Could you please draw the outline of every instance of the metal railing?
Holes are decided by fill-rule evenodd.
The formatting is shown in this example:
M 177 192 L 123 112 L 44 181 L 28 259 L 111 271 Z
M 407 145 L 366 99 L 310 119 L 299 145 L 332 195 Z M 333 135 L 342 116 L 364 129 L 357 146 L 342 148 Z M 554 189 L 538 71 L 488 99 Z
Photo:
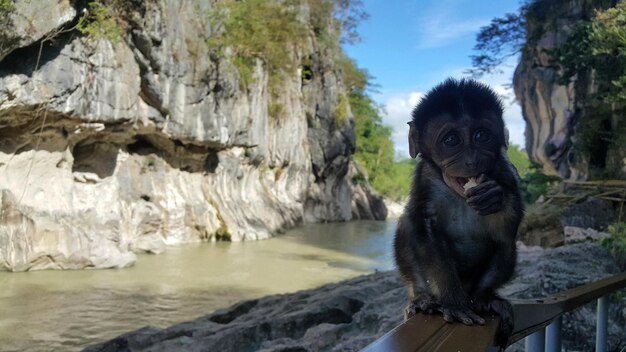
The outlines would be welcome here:
M 621 273 L 611 277 L 577 287 L 542 299 L 524 300 L 512 300 L 515 320 L 514 330 L 508 340 L 509 345 L 525 337 L 526 352 L 561 351 L 561 335 L 562 315 L 596 299 L 598 300 L 596 331 L 596 351 L 606 352 L 608 317 L 608 294 L 626 286 L 626 273 Z M 485 317 L 486 322 L 484 326 L 468 326 L 461 324 L 448 324 L 438 315 L 417 314 L 365 348 L 364 352 L 388 352 L 395 351 L 402 352 L 461 351 L 465 352 L 482 351 L 499 351 L 492 345 L 499 322 L 499 316 Z

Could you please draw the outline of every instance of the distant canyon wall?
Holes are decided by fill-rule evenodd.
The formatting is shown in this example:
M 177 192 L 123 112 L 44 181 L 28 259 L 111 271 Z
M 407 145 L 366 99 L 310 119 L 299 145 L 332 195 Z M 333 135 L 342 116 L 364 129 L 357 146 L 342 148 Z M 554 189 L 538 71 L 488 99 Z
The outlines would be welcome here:
M 386 218 L 384 203 L 368 186 L 353 186 L 349 173 L 355 141 L 353 118 L 337 119 L 335 115 L 339 97 L 346 94 L 339 72 L 333 68 L 333 57 L 322 51 L 312 34 L 302 49 L 291 52 L 296 66 L 306 58 L 308 75 L 299 72 L 285 78 L 276 97 L 270 97 L 267 69 L 257 59 L 250 84 L 245 85 L 228 52 L 222 57 L 211 56 L 208 42 L 213 30 L 205 15 L 216 1 L 147 0 L 134 13 L 121 41 L 90 40 L 73 28 L 84 11 L 84 1 L 58 0 L 18 1 L 9 18 L 10 29 L 0 34 L 0 269 L 15 270 L 123 267 L 133 264 L 136 252 L 161 252 L 167 244 L 221 240 L 237 241 L 263 239 L 301 222 L 346 221 L 355 218 Z M 280 103 L 281 113 L 274 117 L 269 113 L 272 103 Z
M 582 20 L 590 20 L 595 12 L 615 5 L 616 1 L 606 0 L 538 0 L 534 2 L 548 4 L 551 11 L 538 11 L 535 17 L 527 16 L 526 20 L 527 41 L 522 50 L 521 60 L 515 71 L 513 84 L 516 96 L 521 105 L 524 118 L 527 123 L 525 135 L 527 152 L 532 160 L 542 165 L 545 173 L 571 180 L 587 180 L 590 176 L 590 166 L 594 167 L 592 158 L 601 159 L 598 164 L 602 166 L 607 156 L 593 154 L 588 151 L 575 148 L 576 141 L 581 139 L 582 129 L 581 121 L 589 118 L 595 113 L 589 109 L 595 87 L 593 73 L 587 77 L 579 75 L 567 83 L 563 82 L 563 73 L 552 56 L 555 50 L 563 46 L 574 29 Z M 626 148 L 622 148 L 618 153 L 626 154 Z M 598 140 L 597 144 L 602 144 L 603 140 Z M 599 153 L 608 153 L 605 149 Z

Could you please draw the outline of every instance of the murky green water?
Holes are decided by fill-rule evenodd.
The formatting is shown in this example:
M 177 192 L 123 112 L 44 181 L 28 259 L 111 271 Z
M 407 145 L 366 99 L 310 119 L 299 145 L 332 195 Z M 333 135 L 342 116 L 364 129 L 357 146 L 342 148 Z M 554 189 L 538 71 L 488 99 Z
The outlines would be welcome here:
M 194 318 L 228 306 L 238 301 L 278 293 L 285 293 L 314 287 L 375 271 L 392 269 L 391 243 L 396 222 L 375 222 L 364 221 L 336 224 L 308 225 L 289 231 L 284 235 L 264 241 L 237 243 L 224 243 L 189 245 L 168 248 L 165 253 L 158 255 L 140 255 L 135 267 L 118 270 L 46 271 L 19 273 L 0 272 L 0 351 L 73 351 L 147 325 L 163 327 Z

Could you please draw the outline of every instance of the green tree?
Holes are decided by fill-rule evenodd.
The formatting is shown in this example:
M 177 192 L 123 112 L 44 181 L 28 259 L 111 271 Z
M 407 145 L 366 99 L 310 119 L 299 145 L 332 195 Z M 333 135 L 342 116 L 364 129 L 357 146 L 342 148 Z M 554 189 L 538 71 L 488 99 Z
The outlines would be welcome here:
M 244 87 L 252 82 L 252 75 L 257 58 L 262 60 L 266 66 L 270 76 L 270 88 L 274 93 L 285 74 L 292 73 L 295 67 L 291 52 L 300 47 L 306 38 L 307 29 L 303 22 L 298 20 L 296 10 L 297 0 L 289 0 L 282 3 L 270 0 L 259 0 L 237 1 L 224 1 L 210 14 L 211 20 L 221 26 L 220 34 L 211 38 L 208 43 L 220 52 L 227 47 L 232 49 L 236 56 L 234 63 L 238 68 Z
M 510 145 L 507 151 L 507 154 L 510 161 L 516 168 L 520 176 L 522 177 L 528 173 L 530 169 L 531 165 L 530 161 L 526 152 L 520 147 L 516 145 Z
M 397 200 L 403 199 L 408 195 L 411 184 L 411 178 L 415 165 L 415 161 L 411 159 L 395 159 L 392 138 L 393 131 L 391 127 L 384 125 L 382 117 L 382 108 L 375 103 L 368 93 L 372 78 L 366 70 L 358 68 L 354 62 L 345 56 L 340 62 L 342 69 L 344 83 L 349 89 L 349 103 L 355 121 L 356 149 L 354 158 L 367 172 L 371 185 L 384 196 Z
M 522 197 L 525 202 L 529 204 L 533 203 L 542 195 L 546 195 L 554 183 L 560 181 L 559 177 L 552 176 L 548 176 L 544 174 L 540 165 L 532 162 L 526 172 L 521 176 L 521 185 Z
M 549 29 L 556 29 L 556 21 L 570 3 L 568 0 L 525 0 L 516 13 L 508 13 L 503 16 L 492 19 L 489 25 L 482 27 L 477 34 L 474 49 L 475 54 L 470 56 L 472 63 L 472 68 L 467 72 L 476 77 L 500 71 L 499 67 L 509 58 L 518 55 L 526 47 L 533 44 Z
M 526 41 L 525 14 L 524 6 L 519 13 L 509 13 L 501 17 L 492 19 L 490 24 L 481 28 L 476 38 L 476 43 L 473 50 L 477 53 L 470 56 L 473 68 L 467 72 L 478 78 L 484 74 L 494 73 L 499 71 L 499 67 L 509 58 L 518 54 Z
M 598 108 L 605 107 L 609 110 L 614 110 L 615 103 L 621 108 L 626 104 L 626 2 L 620 2 L 613 8 L 597 12 L 591 21 L 585 21 L 579 24 L 570 35 L 565 45 L 553 53 L 554 60 L 564 69 L 564 79 L 567 83 L 575 75 L 592 71 L 597 75 L 598 85 L 597 102 Z
M 87 36 L 88 40 L 95 41 L 105 39 L 113 43 L 119 43 L 125 30 L 126 24 L 116 12 L 115 2 L 111 3 L 92 2 L 87 4 L 87 15 L 80 17 L 77 28 L 83 35 Z

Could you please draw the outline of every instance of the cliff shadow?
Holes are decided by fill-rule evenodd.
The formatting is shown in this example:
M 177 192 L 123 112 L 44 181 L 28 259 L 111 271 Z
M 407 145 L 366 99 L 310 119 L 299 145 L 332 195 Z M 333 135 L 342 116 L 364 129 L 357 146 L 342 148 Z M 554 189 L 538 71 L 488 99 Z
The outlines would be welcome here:
M 77 36 L 73 31 L 60 34 L 54 37 L 46 36 L 27 46 L 15 49 L 6 56 L 0 63 L 0 78 L 12 74 L 22 74 L 32 78 L 36 70 L 42 67 L 59 56 L 65 46 L 71 42 Z
M 174 140 L 154 132 L 153 134 L 142 134 L 134 136 L 132 142 L 126 145 L 126 149 L 129 153 L 144 156 L 153 155 L 162 159 L 170 166 L 179 170 L 192 173 L 215 173 L 220 161 L 218 153 L 218 149 L 205 146 L 190 144 L 186 144 L 179 140 Z
M 76 144 L 72 150 L 74 161 L 72 167 L 72 172 L 84 172 L 95 173 L 102 179 L 113 175 L 117 162 L 117 158 L 119 151 L 119 147 L 109 143 L 103 142 L 95 142 L 91 143 L 87 142 Z

